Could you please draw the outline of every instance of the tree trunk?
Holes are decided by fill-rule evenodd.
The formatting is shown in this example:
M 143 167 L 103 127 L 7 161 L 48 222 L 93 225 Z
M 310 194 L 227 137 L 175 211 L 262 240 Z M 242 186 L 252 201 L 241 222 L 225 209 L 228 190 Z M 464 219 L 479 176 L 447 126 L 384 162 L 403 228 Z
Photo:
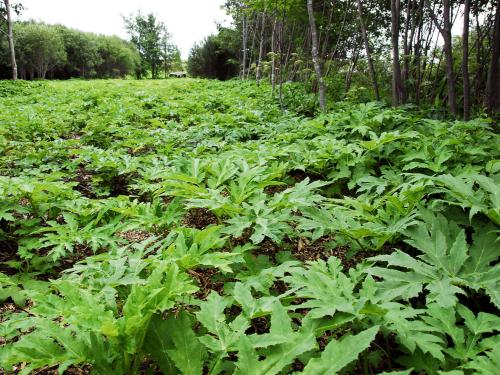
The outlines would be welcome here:
M 271 66 L 271 75 L 272 95 L 274 96 L 275 91 L 276 79 L 276 61 L 275 56 L 276 50 L 275 46 L 276 38 L 276 30 L 277 18 L 274 19 L 274 20 L 271 39 L 271 51 L 272 55 Z
M 241 67 L 240 78 L 244 80 L 246 72 L 247 50 L 247 39 L 248 35 L 247 31 L 247 21 L 246 16 L 247 15 L 243 14 L 242 25 L 242 34 L 243 32 L 242 39 L 243 43 L 242 48 L 242 62 Z
M 319 101 L 321 110 L 325 112 L 326 106 L 326 99 L 325 86 L 322 75 L 321 71 L 321 67 L 318 56 L 318 45 L 316 24 L 314 15 L 313 4 L 313 0 L 307 0 L 307 6 L 309 18 L 309 24 L 311 29 L 312 47 L 312 58 L 314 67 L 317 77 L 319 89 Z
M 428 24 L 427 36 L 426 36 L 422 54 L 425 57 L 422 62 L 421 67 L 419 67 L 419 73 L 417 83 L 417 91 L 416 104 L 419 105 L 421 96 L 425 98 L 425 89 L 422 88 L 422 82 L 424 82 L 426 75 L 430 69 L 426 68 L 433 65 L 433 61 L 428 58 L 430 50 L 431 52 L 431 56 L 434 56 L 435 47 L 433 50 L 432 47 L 436 28 L 432 22 Z
M 468 121 L 470 118 L 470 85 L 468 64 L 469 54 L 469 45 L 468 41 L 469 33 L 469 20 L 470 6 L 471 0 L 464 0 L 464 19 L 462 41 L 463 46 L 462 59 L 463 90 L 463 115 L 464 121 Z
M 393 64 L 392 87 L 392 91 L 393 105 L 396 106 L 400 105 L 402 102 L 402 92 L 401 73 L 401 69 L 399 53 L 399 34 L 400 4 L 400 0 L 391 0 L 391 35 Z
M 283 52 L 284 48 L 284 41 L 283 36 L 286 16 L 283 12 L 279 26 L 278 43 L 279 49 L 278 47 L 279 53 L 279 59 L 278 82 L 278 92 L 280 107 L 282 111 L 284 107 L 283 102 L 283 76 L 284 54 Z
M 450 9 L 450 0 L 443 0 L 443 23 L 442 27 L 431 8 L 431 17 L 442 35 L 444 42 L 444 50 L 446 65 L 446 73 L 448 97 L 448 103 L 449 109 L 453 116 L 457 116 L 455 81 L 455 77 L 453 65 L 452 43 Z
M 340 44 L 341 38 L 342 38 L 346 22 L 349 6 L 350 8 L 350 0 L 348 0 L 345 7 L 344 12 L 344 14 L 340 29 L 339 28 L 337 39 L 334 47 L 330 54 L 330 57 L 328 62 L 326 71 L 324 75 L 326 77 L 328 76 L 330 71 L 333 64 L 333 61 L 337 53 L 338 48 Z M 356 52 L 359 58 L 359 50 L 356 46 Z M 331 23 L 331 18 L 329 22 Z
M 321 55 L 326 61 L 327 55 L 327 51 L 329 43 L 330 32 L 328 30 L 322 43 Z M 328 19 L 328 25 L 332 25 L 332 20 L 335 7 L 336 7 L 336 2 L 337 1 L 333 0 L 330 9 Z
M 252 66 L 254 62 L 253 60 L 254 56 L 255 43 L 257 31 L 258 21 L 258 17 L 257 17 L 254 12 L 251 19 L 252 21 L 253 27 L 253 31 L 251 47 L 250 48 L 248 67 L 246 75 L 246 79 L 249 79 L 251 71 Z
M 12 73 L 12 79 L 17 81 L 18 76 L 17 65 L 15 53 L 14 41 L 13 34 L 13 26 L 12 22 L 11 13 L 10 0 L 4 0 L 5 7 L 6 9 L 6 13 L 8 32 L 7 32 L 11 63 Z
M 362 3 L 361 5 L 361 0 L 357 0 L 358 15 L 360 23 L 365 50 L 367 57 L 369 70 L 371 78 L 373 85 L 375 96 L 377 101 L 380 101 L 380 97 L 377 79 L 375 70 L 373 62 L 371 55 L 368 37 L 367 32 L 366 25 L 364 21 Z
M 404 104 L 408 99 L 408 87 L 409 72 L 411 47 L 413 40 L 415 28 L 415 19 L 411 23 L 412 18 L 411 13 L 413 2 L 412 0 L 407 0 L 405 26 L 404 25 L 403 52 L 404 55 L 403 60 L 402 83 L 402 100 Z M 411 34 L 409 31 L 411 25 Z
M 423 7 L 425 1 L 421 0 L 418 7 L 418 15 L 417 17 L 418 21 L 417 34 L 416 39 L 413 50 L 414 56 L 413 64 L 414 68 L 414 84 L 413 86 L 415 94 L 415 103 L 419 106 L 420 96 L 421 72 L 421 61 L 422 39 L 422 34 L 424 22 L 423 21 Z
M 261 17 L 261 26 L 260 35 L 259 48 L 259 52 L 258 61 L 256 69 L 256 83 L 258 87 L 260 85 L 261 71 L 262 62 L 264 46 L 264 39 L 265 25 L 265 21 L 266 17 L 265 12 L 262 12 Z
M 359 57 L 360 52 L 359 49 L 357 49 L 354 56 L 351 66 L 349 66 L 348 72 L 345 79 L 345 92 L 346 96 L 349 91 L 351 86 L 353 73 L 356 67 Z
M 484 69 L 484 65 L 482 62 L 482 32 L 479 20 L 479 5 L 476 0 L 474 10 L 476 26 L 476 65 L 477 67 L 474 80 L 474 88 L 476 92 L 480 92 L 481 88 L 480 83 L 481 79 L 483 76 Z M 480 102 L 486 103 L 485 97 L 484 95 Z
M 492 55 L 490 64 L 488 72 L 486 90 L 486 106 L 488 115 L 492 116 L 494 111 L 498 109 L 500 101 L 498 97 L 500 93 L 497 93 L 498 83 L 497 84 L 498 76 L 498 68 L 500 53 L 500 0 L 497 0 L 497 4 L 496 11 L 494 28 L 493 33 L 493 40 Z

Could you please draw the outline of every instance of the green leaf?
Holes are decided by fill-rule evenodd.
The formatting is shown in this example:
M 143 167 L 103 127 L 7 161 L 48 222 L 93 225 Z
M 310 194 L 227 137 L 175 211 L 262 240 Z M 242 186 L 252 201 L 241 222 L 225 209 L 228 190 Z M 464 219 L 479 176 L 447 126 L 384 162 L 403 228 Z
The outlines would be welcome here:
M 155 315 L 151 320 L 145 338 L 144 349 L 151 357 L 160 368 L 163 373 L 168 374 L 173 374 L 177 372 L 173 362 L 168 354 L 168 351 L 174 348 L 173 338 L 169 335 L 173 328 L 176 328 L 176 323 L 171 321 L 175 318 L 171 317 L 165 320 L 159 315 Z
M 299 332 L 289 337 L 287 342 L 279 345 L 273 346 L 267 351 L 265 360 L 261 361 L 257 374 L 268 374 L 273 375 L 281 372 L 284 367 L 290 364 L 300 355 L 313 349 L 317 345 L 314 335 L 307 333 L 301 333 Z
M 187 315 L 188 314 L 182 313 L 178 318 L 173 320 L 168 332 L 174 344 L 174 349 L 167 349 L 167 353 L 181 373 L 184 374 L 197 375 L 202 373 L 203 363 L 205 352 L 204 346 L 199 342 L 191 327 L 191 321 Z
M 487 271 L 491 262 L 495 261 L 499 256 L 497 241 L 497 236 L 495 233 L 496 227 L 491 224 L 490 225 L 480 226 L 476 226 L 473 236 L 473 243 L 469 250 L 470 258 L 466 266 L 468 273 L 479 273 Z
M 254 347 L 258 348 L 263 347 L 268 347 L 273 345 L 282 344 L 288 341 L 293 333 L 291 325 L 291 320 L 287 313 L 286 309 L 278 302 L 274 302 L 271 314 L 271 327 L 268 334 L 252 335 L 251 334 L 250 339 Z
M 500 346 L 498 346 L 491 351 L 485 353 L 487 354 L 485 355 L 478 356 L 470 362 L 465 365 L 464 368 L 469 369 L 481 374 L 488 375 L 497 375 L 500 367 Z
M 360 353 L 369 347 L 379 330 L 379 326 L 375 326 L 356 335 L 343 337 L 340 341 L 333 340 L 327 345 L 322 353 L 320 358 L 314 358 L 310 360 L 304 369 L 303 373 L 307 375 L 325 374 L 332 374 L 337 373 L 350 363 L 357 359 Z
M 250 340 L 247 336 L 242 336 L 238 343 L 238 360 L 236 364 L 237 370 L 236 368 L 235 374 L 248 375 L 254 375 L 256 370 L 260 366 L 259 362 L 258 355 L 254 349 Z

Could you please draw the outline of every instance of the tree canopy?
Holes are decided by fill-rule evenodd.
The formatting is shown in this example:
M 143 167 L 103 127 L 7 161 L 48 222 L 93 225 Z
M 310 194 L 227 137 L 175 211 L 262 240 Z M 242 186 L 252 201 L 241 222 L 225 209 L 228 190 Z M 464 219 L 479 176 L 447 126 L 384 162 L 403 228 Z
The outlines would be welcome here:
M 171 41 L 171 36 L 168 32 L 164 23 L 158 20 L 154 14 L 143 15 L 139 11 L 137 14 L 126 17 L 124 19 L 127 30 L 131 38 L 131 42 L 136 46 L 141 58 L 141 68 L 140 73 L 143 75 L 150 71 L 153 78 L 158 78 L 162 65 L 166 73 L 170 67 L 179 62 L 180 58 L 180 54 L 178 49 Z
M 83 32 L 60 25 L 49 25 L 42 23 L 32 21 L 14 23 L 14 36 L 20 78 L 24 79 L 47 78 L 65 79 L 70 78 L 104 78 L 123 77 L 127 75 L 134 75 L 140 64 L 140 58 L 137 50 L 134 45 L 115 36 L 106 36 Z M 6 40 L 0 40 L 0 76 L 9 77 L 8 68 L 9 60 L 8 48 Z

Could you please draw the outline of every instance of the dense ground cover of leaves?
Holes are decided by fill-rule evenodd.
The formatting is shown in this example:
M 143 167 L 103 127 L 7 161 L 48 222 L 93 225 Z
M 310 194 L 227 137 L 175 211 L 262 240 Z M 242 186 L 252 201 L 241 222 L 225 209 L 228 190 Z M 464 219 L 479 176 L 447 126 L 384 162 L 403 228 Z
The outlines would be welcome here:
M 500 224 L 499 141 L 484 118 L 468 122 L 440 122 L 376 104 L 338 104 L 334 112 L 307 119 L 290 112 L 281 113 L 264 88 L 259 90 L 250 83 L 184 80 L 180 81 L 98 81 L 90 82 L 2 83 L 0 93 L 0 367 L 7 371 L 91 371 L 97 374 L 151 373 L 178 374 L 331 374 L 335 373 L 364 374 L 497 374 L 500 363 L 500 274 L 498 230 Z

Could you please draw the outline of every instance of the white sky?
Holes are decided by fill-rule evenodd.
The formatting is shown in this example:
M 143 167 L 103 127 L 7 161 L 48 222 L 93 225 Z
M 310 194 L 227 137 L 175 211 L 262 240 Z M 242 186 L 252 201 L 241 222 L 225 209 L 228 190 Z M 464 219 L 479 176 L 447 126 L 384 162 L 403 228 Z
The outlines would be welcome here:
M 25 9 L 19 19 L 25 20 L 33 19 L 51 24 L 57 23 L 84 31 L 119 36 L 127 40 L 128 38 L 121 15 L 128 16 L 138 10 L 145 14 L 153 13 L 166 24 L 168 30 L 172 35 L 174 43 L 181 49 L 182 57 L 187 58 L 190 49 L 194 43 L 201 40 L 216 30 L 215 21 L 227 24 L 230 19 L 221 8 L 225 0 L 89 0 L 21 0 Z

